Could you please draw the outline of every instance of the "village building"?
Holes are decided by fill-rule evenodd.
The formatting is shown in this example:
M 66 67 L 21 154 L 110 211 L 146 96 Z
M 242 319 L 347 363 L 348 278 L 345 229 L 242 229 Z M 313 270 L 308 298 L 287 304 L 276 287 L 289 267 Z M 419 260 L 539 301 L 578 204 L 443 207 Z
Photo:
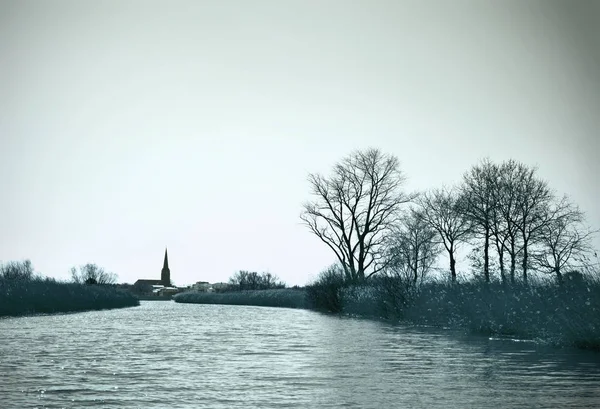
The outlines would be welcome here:
M 133 287 L 140 290 L 138 292 L 158 294 L 165 293 L 171 293 L 174 289 L 176 293 L 176 289 L 171 286 L 170 271 L 168 264 L 168 256 L 167 249 L 165 249 L 164 261 L 163 262 L 163 267 L 161 271 L 161 279 L 139 279 L 134 283 Z
M 213 292 L 222 290 L 226 289 L 229 285 L 226 283 L 218 282 L 220 283 L 214 283 L 212 284 L 208 282 L 204 281 L 199 281 L 194 284 L 191 287 L 192 290 L 200 292 Z
M 170 271 L 168 263 L 168 253 L 165 247 L 163 266 L 160 279 L 138 279 L 133 285 L 133 291 L 144 296 L 170 296 L 185 290 L 183 288 L 176 288 L 171 285 Z M 217 292 L 225 290 L 228 288 L 229 284 L 221 282 L 211 284 L 211 283 L 204 281 L 199 281 L 187 288 L 193 291 L 204 292 Z
M 211 286 L 212 285 L 208 282 L 203 281 L 199 281 L 197 282 L 191 286 L 191 289 L 195 291 L 204 292 L 208 291 Z

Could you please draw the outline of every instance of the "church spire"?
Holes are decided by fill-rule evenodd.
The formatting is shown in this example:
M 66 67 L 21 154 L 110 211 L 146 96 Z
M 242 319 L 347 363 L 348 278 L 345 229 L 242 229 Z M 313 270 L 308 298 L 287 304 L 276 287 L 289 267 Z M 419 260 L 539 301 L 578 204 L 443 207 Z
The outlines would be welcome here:
M 163 269 L 169 269 L 168 264 L 168 259 L 167 248 L 165 248 L 165 254 L 164 258 Z
M 170 270 L 168 266 L 168 259 L 167 248 L 165 248 L 165 253 L 162 271 L 161 272 L 161 282 L 163 286 L 168 287 L 171 285 L 170 274 Z

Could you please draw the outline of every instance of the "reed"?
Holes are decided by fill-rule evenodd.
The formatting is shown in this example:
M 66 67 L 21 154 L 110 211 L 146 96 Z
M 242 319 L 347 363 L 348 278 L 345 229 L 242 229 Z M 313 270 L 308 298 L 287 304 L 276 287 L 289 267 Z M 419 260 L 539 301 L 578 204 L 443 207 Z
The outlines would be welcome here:
M 269 289 L 265 290 L 249 290 L 218 293 L 210 292 L 193 292 L 193 291 L 176 294 L 173 298 L 175 302 L 182 303 L 217 304 L 242 305 L 293 308 L 307 308 L 305 291 L 301 289 Z
M 476 280 L 454 283 L 443 281 L 432 281 L 416 286 L 387 276 L 356 285 L 345 282 L 342 278 L 331 280 L 331 273 L 326 273 L 327 279 L 321 279 L 309 286 L 311 306 L 331 312 L 388 319 L 407 322 L 414 324 L 467 329 L 471 332 L 538 340 L 557 345 L 600 350 L 600 280 L 595 276 L 587 276 L 584 280 L 560 285 L 548 280 L 531 280 L 527 286 L 521 283 L 510 285 L 498 283 L 487 283 Z
M 0 316 L 14 316 L 45 313 L 54 313 L 119 308 L 139 305 L 139 301 L 132 293 L 111 286 L 97 285 L 89 285 L 60 282 L 50 278 L 42 278 L 14 279 L 0 278 Z

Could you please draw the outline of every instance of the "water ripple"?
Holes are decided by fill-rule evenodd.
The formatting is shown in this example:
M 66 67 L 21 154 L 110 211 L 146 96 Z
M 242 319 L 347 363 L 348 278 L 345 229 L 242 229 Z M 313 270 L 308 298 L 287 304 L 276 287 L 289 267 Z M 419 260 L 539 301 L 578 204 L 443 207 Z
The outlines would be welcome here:
M 596 407 L 600 399 L 600 354 L 567 349 L 555 349 L 529 342 L 518 342 L 508 339 L 469 336 L 457 331 L 393 325 L 361 319 L 342 318 L 301 310 L 215 305 L 197 305 L 162 302 L 144 302 L 138 308 L 59 315 L 0 319 L 0 408 L 68 407 L 139 408 L 274 408 L 304 407 L 343 408 L 418 407 Z

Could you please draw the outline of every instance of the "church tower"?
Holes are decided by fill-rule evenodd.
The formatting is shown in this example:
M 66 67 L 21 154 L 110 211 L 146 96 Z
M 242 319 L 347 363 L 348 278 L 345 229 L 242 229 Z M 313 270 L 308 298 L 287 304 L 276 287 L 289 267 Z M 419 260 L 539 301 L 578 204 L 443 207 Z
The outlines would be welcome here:
M 165 247 L 165 253 L 163 267 L 161 273 L 161 284 L 166 287 L 170 287 L 171 286 L 170 275 L 170 270 L 168 266 L 168 259 L 167 250 Z

